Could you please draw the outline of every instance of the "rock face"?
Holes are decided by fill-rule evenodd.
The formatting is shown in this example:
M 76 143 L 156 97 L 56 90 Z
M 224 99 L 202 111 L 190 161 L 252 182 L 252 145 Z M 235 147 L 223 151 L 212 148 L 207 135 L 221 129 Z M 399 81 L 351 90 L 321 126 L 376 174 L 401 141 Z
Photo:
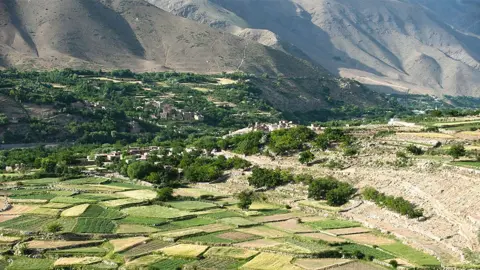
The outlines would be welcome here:
M 480 39 L 478 35 L 480 28 L 480 5 L 478 1 L 470 0 L 401 0 L 397 1 L 379 0 L 291 0 L 277 1 L 274 6 L 270 1 L 244 0 L 148 0 L 151 2 L 175 14 L 210 24 L 236 34 L 261 28 L 261 32 L 243 36 L 277 48 L 280 43 L 283 50 L 321 65 L 333 73 L 357 79 L 382 91 L 396 91 L 432 94 L 440 96 L 446 94 L 480 96 Z M 272 42 L 272 32 L 278 42 Z

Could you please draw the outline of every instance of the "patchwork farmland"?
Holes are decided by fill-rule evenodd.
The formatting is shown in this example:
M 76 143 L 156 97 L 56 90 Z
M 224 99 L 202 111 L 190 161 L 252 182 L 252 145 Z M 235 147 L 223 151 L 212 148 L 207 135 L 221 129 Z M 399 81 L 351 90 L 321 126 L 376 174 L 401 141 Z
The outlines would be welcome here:
M 26 265 L 35 265 L 35 269 L 63 269 L 67 268 L 96 269 L 210 269 L 347 269 L 348 266 L 364 269 L 383 269 L 392 259 L 407 266 L 421 267 L 438 266 L 439 262 L 433 257 L 412 248 L 406 248 L 401 242 L 390 235 L 383 235 L 370 229 L 361 227 L 359 223 L 341 219 L 334 212 L 318 213 L 308 213 L 261 201 L 253 203 L 248 210 L 242 210 L 234 204 L 235 198 L 197 188 L 183 187 L 174 191 L 175 196 L 167 202 L 156 200 L 156 190 L 116 180 L 81 178 L 59 182 L 31 180 L 25 180 L 24 186 L 4 189 L 12 208 L 0 213 L 1 246 L 4 256 L 9 256 L 12 262 L 6 269 L 29 269 Z M 43 199 L 35 202 L 14 200 L 20 194 L 38 194 L 25 199 Z M 73 192 L 65 192 L 64 186 L 76 186 Z M 12 256 L 20 252 L 27 256 Z M 209 196 L 195 196 L 195 194 L 208 194 Z M 116 189 L 111 186 L 124 187 Z

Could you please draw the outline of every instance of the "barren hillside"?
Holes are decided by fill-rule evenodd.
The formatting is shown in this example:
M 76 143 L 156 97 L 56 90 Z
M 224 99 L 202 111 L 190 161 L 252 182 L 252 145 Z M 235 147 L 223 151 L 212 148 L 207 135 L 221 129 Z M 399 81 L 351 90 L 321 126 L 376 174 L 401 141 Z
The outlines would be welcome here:
M 116 0 L 112 1 L 90 0 L 79 1 L 73 0 L 58 1 L 54 0 L 35 1 L 21 0 L 3 0 L 0 19 L 0 38 L 1 66 L 34 67 L 80 67 L 103 68 L 129 68 L 136 71 L 171 70 L 199 72 L 206 73 L 242 70 L 258 72 L 281 73 L 287 75 L 308 75 L 316 72 L 314 68 L 286 54 L 276 52 L 269 48 L 172 15 L 141 0 Z
M 278 1 L 275 5 L 271 5 L 271 1 L 233 0 L 192 0 L 188 1 L 166 0 L 149 1 L 176 14 L 228 30 L 239 35 L 238 27 L 250 32 L 254 29 L 262 29 L 264 37 L 259 37 L 260 32 L 252 36 L 264 44 L 270 45 L 273 34 L 277 40 L 293 46 L 315 62 L 325 67 L 335 74 L 355 78 L 380 90 L 424 93 L 438 95 L 448 94 L 480 96 L 480 39 L 474 35 L 477 23 L 478 5 L 475 1 L 444 1 L 410 0 L 395 1 L 375 0 L 358 1 L 350 0 L 319 1 L 307 0 L 294 0 Z M 220 16 L 226 10 L 230 16 Z M 243 24 L 237 24 L 239 16 Z

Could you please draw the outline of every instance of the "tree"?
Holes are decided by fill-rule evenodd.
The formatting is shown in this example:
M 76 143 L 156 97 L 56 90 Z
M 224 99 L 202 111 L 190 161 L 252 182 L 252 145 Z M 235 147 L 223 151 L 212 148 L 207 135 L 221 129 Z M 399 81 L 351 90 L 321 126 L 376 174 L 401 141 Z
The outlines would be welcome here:
M 173 195 L 173 189 L 169 187 L 164 187 L 166 188 L 162 188 L 157 191 L 157 200 L 163 202 L 172 200 L 174 198 Z
M 448 154 L 454 158 L 454 160 L 466 155 L 466 151 L 464 146 L 460 144 L 455 144 L 454 146 L 453 144 L 447 152 Z
M 105 161 L 106 163 L 107 159 L 105 156 L 97 156 L 95 160 L 95 163 L 97 167 L 102 167 L 104 163 Z
M 46 226 L 46 231 L 51 233 L 55 233 L 61 231 L 63 228 L 61 224 L 54 222 L 56 223 L 51 223 Z
M 342 184 L 338 186 L 338 187 L 327 192 L 326 196 L 327 202 L 328 205 L 333 206 L 339 206 L 343 205 L 348 202 L 351 196 L 354 192 L 353 188 L 347 184 L 342 183 Z
M 49 173 L 53 173 L 55 172 L 56 162 L 53 160 L 49 158 L 43 158 L 41 161 L 41 167 L 45 172 Z
M 155 171 L 155 166 L 152 164 L 147 162 L 139 161 L 129 164 L 127 170 L 127 175 L 132 179 L 143 179 L 148 176 L 151 172 Z
M 279 169 L 274 170 L 262 168 L 255 166 L 252 171 L 252 175 L 248 179 L 249 184 L 257 188 L 263 187 L 272 188 L 288 183 L 293 181 L 293 176 L 287 172 L 283 172 Z
M 236 195 L 239 200 L 238 205 L 241 209 L 246 210 L 248 210 L 253 201 L 254 193 L 253 191 L 245 190 Z
M 299 162 L 302 164 L 307 164 L 307 165 L 314 160 L 315 156 L 314 155 L 311 151 L 307 150 L 308 151 L 301 152 L 299 158 Z
M 308 190 L 308 197 L 317 200 L 322 200 L 326 199 L 326 196 L 329 191 L 338 187 L 338 181 L 331 177 L 328 177 L 324 178 L 316 179 L 310 183 Z

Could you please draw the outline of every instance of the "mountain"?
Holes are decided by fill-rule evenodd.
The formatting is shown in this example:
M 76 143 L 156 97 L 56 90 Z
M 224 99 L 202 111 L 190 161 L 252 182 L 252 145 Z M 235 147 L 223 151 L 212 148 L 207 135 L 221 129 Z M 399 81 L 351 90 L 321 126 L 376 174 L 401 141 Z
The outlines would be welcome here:
M 474 0 L 395 0 L 291 0 L 275 1 L 274 6 L 270 0 L 148 0 L 152 3 L 177 15 L 193 19 L 247 38 L 251 36 L 257 41 L 270 46 L 273 40 L 273 47 L 283 44 L 289 44 L 297 53 L 292 53 L 282 45 L 283 50 L 297 56 L 299 51 L 309 60 L 326 68 L 333 74 L 354 78 L 380 91 L 407 92 L 438 95 L 459 95 L 480 96 L 480 38 L 476 35 L 479 16 L 479 2 Z M 251 32 L 257 31 L 256 35 L 241 35 L 244 31 Z
M 183 18 L 171 14 L 143 0 L 44 0 L 40 1 L 18 0 L 0 0 L 0 68 L 15 67 L 22 69 L 80 68 L 87 69 L 130 69 L 137 72 L 152 71 L 172 71 L 201 73 L 205 74 L 241 71 L 269 77 L 269 82 L 263 83 L 264 99 L 277 108 L 285 111 L 296 112 L 326 109 L 345 104 L 362 106 L 383 105 L 385 100 L 361 85 L 338 79 L 316 63 L 297 58 L 271 43 L 265 46 L 251 40 L 257 38 L 264 41 L 267 36 L 260 30 L 250 30 L 240 29 L 246 23 L 234 14 L 218 7 L 219 15 L 232 21 L 231 32 L 235 29 L 242 33 L 238 36 Z M 212 12 L 206 6 L 204 13 Z M 273 32 L 268 38 L 275 40 Z

